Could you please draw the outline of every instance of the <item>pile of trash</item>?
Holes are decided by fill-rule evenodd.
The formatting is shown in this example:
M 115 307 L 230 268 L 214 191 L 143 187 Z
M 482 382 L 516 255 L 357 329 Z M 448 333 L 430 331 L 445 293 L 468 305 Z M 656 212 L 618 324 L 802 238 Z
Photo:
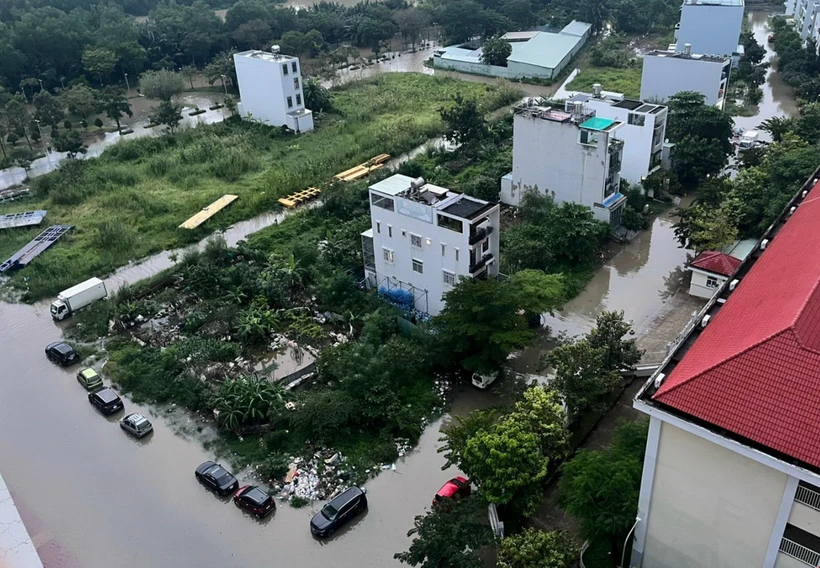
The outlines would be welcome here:
M 343 455 L 337 452 L 327 456 L 327 452 L 317 452 L 310 461 L 302 458 L 293 458 L 283 483 L 275 488 L 278 492 L 279 499 L 289 501 L 295 497 L 309 501 L 332 499 L 347 487 L 347 483 L 353 474 L 344 465 L 345 459 Z

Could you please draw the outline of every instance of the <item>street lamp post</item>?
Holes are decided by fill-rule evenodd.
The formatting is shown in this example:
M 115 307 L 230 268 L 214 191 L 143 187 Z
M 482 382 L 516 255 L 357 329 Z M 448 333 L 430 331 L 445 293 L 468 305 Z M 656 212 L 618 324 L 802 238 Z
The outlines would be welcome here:
M 39 84 L 40 88 L 40 91 L 43 91 L 43 83 L 42 79 L 38 79 Z
M 222 74 L 221 77 L 222 84 L 225 92 L 225 96 L 227 99 L 228 94 L 227 89 L 227 85 L 225 79 L 226 79 L 226 75 Z
M 128 93 L 130 90 L 130 85 L 128 79 L 128 75 L 125 71 L 124 73 L 124 78 L 126 83 L 127 91 Z

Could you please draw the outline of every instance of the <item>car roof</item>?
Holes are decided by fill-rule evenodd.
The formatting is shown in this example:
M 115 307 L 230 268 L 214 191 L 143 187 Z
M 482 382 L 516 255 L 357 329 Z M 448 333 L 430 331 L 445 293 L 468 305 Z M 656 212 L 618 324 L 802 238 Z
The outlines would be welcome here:
M 134 423 L 134 424 L 138 424 L 144 421 L 149 421 L 144 416 L 138 413 L 133 413 L 126 416 L 126 419 Z
M 118 395 L 113 389 L 106 387 L 94 393 L 94 397 L 95 396 L 106 402 L 109 402 L 115 400 L 120 397 Z
M 451 479 L 444 484 L 437 493 L 436 496 L 447 497 L 451 497 L 455 495 L 461 487 L 459 484 L 460 480 L 455 479 Z
M 97 372 L 92 368 L 86 368 L 79 372 L 85 378 L 91 378 L 99 376 Z
M 261 504 L 266 501 L 271 497 L 258 487 L 250 487 L 242 496 L 258 504 Z
M 359 488 L 354 486 L 349 488 L 340 494 L 330 501 L 330 504 L 337 508 L 345 504 L 355 497 L 363 494 L 363 491 Z
M 71 346 L 64 342 L 58 342 L 50 345 L 49 348 L 52 348 L 62 353 L 69 353 L 75 351 Z

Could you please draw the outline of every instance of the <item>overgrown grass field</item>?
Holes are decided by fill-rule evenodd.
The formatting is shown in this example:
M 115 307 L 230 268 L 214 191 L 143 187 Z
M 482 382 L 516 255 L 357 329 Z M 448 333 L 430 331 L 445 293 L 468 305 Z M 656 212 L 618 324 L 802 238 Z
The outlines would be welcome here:
M 640 98 L 640 91 L 642 70 L 640 66 L 623 68 L 590 66 L 582 69 L 576 77 L 567 85 L 567 89 L 575 91 L 591 92 L 593 84 L 600 83 L 604 90 L 621 93 L 630 98 Z
M 519 94 L 511 89 L 418 74 L 387 74 L 374 79 L 349 84 L 334 91 L 335 111 L 319 118 L 316 131 L 296 137 L 278 129 L 237 121 L 200 127 L 165 136 L 125 141 L 112 147 L 99 158 L 67 163 L 54 173 L 32 180 L 33 200 L 1 205 L 0 213 L 47 208 L 46 224 L 72 224 L 76 230 L 12 278 L 12 284 L 27 290 L 25 299 L 31 301 L 46 297 L 87 278 L 106 274 L 127 262 L 201 239 L 212 231 L 278 206 L 277 199 L 292 192 L 329 182 L 333 175 L 381 153 L 400 154 L 443 132 L 443 124 L 438 111 L 457 93 L 477 100 L 485 113 L 515 101 Z M 180 223 L 227 192 L 240 195 L 236 202 L 195 231 L 178 229 Z M 6 258 L 40 232 L 40 228 L 0 232 L 0 257 Z

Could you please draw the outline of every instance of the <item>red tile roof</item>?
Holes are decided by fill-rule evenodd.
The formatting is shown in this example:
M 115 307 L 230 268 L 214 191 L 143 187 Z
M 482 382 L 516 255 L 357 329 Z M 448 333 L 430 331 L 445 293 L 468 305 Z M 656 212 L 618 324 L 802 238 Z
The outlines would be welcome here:
M 742 261 L 724 253 L 715 251 L 702 251 L 689 265 L 696 268 L 725 276 L 731 276 L 740 265 Z
M 776 451 L 820 468 L 820 285 L 820 187 L 819 182 L 799 206 L 721 309 L 712 319 L 690 349 L 653 396 L 654 400 Z

